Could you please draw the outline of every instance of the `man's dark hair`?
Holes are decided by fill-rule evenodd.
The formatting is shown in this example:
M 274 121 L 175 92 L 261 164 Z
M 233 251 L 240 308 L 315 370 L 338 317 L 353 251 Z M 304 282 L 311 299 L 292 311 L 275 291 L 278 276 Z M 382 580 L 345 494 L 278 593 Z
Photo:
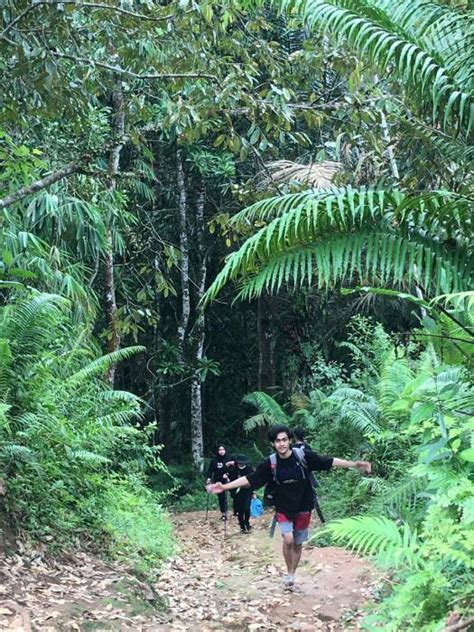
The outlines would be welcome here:
M 295 439 L 297 439 L 299 441 L 304 441 L 305 430 L 300 426 L 293 428 L 293 432 Z
M 281 424 L 277 425 L 271 427 L 268 432 L 268 439 L 272 444 L 276 439 L 278 434 L 284 432 L 286 433 L 289 439 L 293 439 L 293 433 L 291 429 L 286 425 Z

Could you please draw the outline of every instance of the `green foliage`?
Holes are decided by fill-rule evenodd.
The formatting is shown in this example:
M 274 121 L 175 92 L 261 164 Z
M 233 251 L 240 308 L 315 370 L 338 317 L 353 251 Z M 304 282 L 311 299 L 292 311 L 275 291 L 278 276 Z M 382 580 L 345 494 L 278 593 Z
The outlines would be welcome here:
M 355 279 L 371 279 L 371 284 L 396 285 L 422 283 L 427 291 L 460 291 L 468 288 L 471 271 L 469 263 L 468 226 L 468 199 L 456 199 L 444 192 L 421 195 L 408 195 L 398 191 L 355 189 L 349 187 L 336 192 L 312 191 L 275 197 L 257 203 L 235 217 L 240 221 L 244 217 L 249 221 L 269 222 L 244 242 L 240 249 L 231 255 L 206 294 L 206 301 L 212 300 L 229 281 L 244 281 L 238 297 L 249 299 L 258 296 L 265 290 L 271 293 L 278 292 L 285 284 L 295 289 L 303 286 L 324 288 Z M 444 232 L 452 236 L 459 235 L 456 253 L 442 245 L 436 235 L 441 225 Z
M 104 534 L 111 540 L 110 550 L 113 555 L 133 564 L 135 570 L 145 575 L 152 575 L 157 566 L 157 561 L 167 559 L 174 551 L 174 541 L 171 523 L 162 509 L 157 503 L 157 498 L 150 490 L 145 487 L 144 481 L 139 478 L 130 477 L 125 481 L 121 480 L 113 481 L 104 494 L 105 508 L 102 513 Z
M 140 348 L 122 350 L 116 354 L 95 358 L 96 351 L 70 319 L 70 311 L 66 301 L 59 296 L 36 294 L 18 297 L 0 310 L 0 332 L 2 363 L 2 403 L 0 411 L 0 468 L 7 483 L 6 510 L 14 527 L 60 547 L 86 537 L 96 536 L 104 545 L 104 550 L 129 556 L 138 564 L 141 557 L 145 567 L 167 555 L 170 543 L 168 520 L 157 503 L 159 499 L 145 488 L 146 472 L 164 468 L 156 449 L 148 443 L 155 430 L 154 425 L 140 428 L 142 402 L 133 394 L 123 391 L 111 391 L 99 377 L 111 363 L 139 352 Z
M 390 594 L 367 620 L 367 625 L 395 631 L 401 629 L 433 630 L 442 624 L 454 602 L 468 613 L 469 601 L 468 577 L 472 577 L 473 527 L 472 496 L 474 489 L 470 475 L 469 452 L 472 440 L 472 418 L 470 412 L 474 403 L 474 392 L 462 367 L 445 367 L 441 365 L 430 347 L 417 360 L 403 358 L 395 359 L 391 351 L 386 354 L 372 400 L 362 392 L 350 388 L 338 389 L 324 401 L 326 406 L 336 404 L 335 419 L 340 418 L 348 422 L 363 435 L 358 444 L 365 447 L 378 475 L 361 483 L 357 486 L 368 515 L 339 519 L 329 524 L 319 537 L 335 542 L 343 542 L 357 551 L 374 556 L 384 565 L 396 570 L 397 582 Z M 368 424 L 366 408 L 369 400 L 375 423 Z
M 301 14 L 308 26 L 320 29 L 344 40 L 361 55 L 380 68 L 382 74 L 390 67 L 421 111 L 429 104 L 433 120 L 445 127 L 458 125 L 462 129 L 469 131 L 474 123 L 472 104 L 474 43 L 472 39 L 470 16 L 444 5 L 433 2 L 404 0 L 395 4 L 385 0 L 370 2 L 363 0 L 286 0 L 279 5 L 284 9 L 290 8 Z
M 281 407 L 271 396 L 264 392 L 256 391 L 245 395 L 242 401 L 256 408 L 260 412 L 247 419 L 244 423 L 244 428 L 248 433 L 256 428 L 279 424 L 289 424 L 289 418 Z

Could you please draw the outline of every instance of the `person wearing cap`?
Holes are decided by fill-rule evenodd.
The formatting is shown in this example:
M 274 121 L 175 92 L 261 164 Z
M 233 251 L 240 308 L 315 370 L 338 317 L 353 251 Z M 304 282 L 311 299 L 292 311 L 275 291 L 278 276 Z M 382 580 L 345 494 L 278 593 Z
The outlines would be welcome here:
M 240 528 L 243 534 L 251 532 L 250 517 L 250 509 L 252 494 L 252 490 L 248 487 L 242 487 L 235 488 L 234 504 L 238 519 Z M 248 458 L 242 454 L 237 454 L 234 460 L 225 464 L 232 469 L 235 469 L 236 477 L 238 478 L 252 474 L 254 470 L 248 463 Z

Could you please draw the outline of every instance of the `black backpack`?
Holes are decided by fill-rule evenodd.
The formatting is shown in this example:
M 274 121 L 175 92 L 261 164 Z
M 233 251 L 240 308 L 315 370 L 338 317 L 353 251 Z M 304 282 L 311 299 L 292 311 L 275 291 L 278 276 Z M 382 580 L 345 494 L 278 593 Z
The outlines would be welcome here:
M 274 507 L 277 491 L 279 484 L 277 477 L 277 455 L 274 453 L 270 455 L 270 464 L 273 480 L 265 486 L 264 491 L 263 500 L 265 507 Z M 309 477 L 304 450 L 304 448 L 298 447 L 293 447 L 292 450 L 302 470 L 304 479 L 308 479 Z

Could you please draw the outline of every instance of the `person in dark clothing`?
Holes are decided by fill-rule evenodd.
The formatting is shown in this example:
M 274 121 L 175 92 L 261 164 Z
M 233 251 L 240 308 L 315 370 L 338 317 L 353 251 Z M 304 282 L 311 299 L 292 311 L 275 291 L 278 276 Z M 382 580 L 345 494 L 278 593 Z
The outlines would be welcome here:
M 251 531 L 250 521 L 250 507 L 252 495 L 252 490 L 247 486 L 235 489 L 234 502 L 234 507 L 237 513 L 241 533 L 247 533 Z M 243 476 L 249 476 L 254 470 L 248 463 L 248 458 L 244 455 L 240 454 L 235 457 L 234 461 L 226 463 L 230 468 L 229 477 L 231 481 Z
M 300 426 L 293 428 L 293 433 L 294 439 L 292 443 L 292 447 L 301 447 L 307 450 L 312 450 L 311 446 L 307 443 L 304 440 L 305 433 L 304 429 Z
M 229 458 L 229 456 L 224 445 L 220 444 L 217 449 L 217 452 L 215 456 L 211 461 L 208 467 L 206 484 L 215 483 L 225 483 L 229 482 L 229 478 L 226 463 Z M 222 520 L 227 520 L 227 501 L 226 492 L 223 491 L 218 494 L 219 509 L 220 508 Z
M 364 461 L 350 461 L 333 457 L 322 456 L 312 451 L 305 452 L 306 467 L 303 467 L 295 452 L 291 448 L 292 431 L 284 424 L 270 428 L 268 435 L 276 454 L 276 468 L 272 471 L 272 461 L 269 456 L 259 464 L 254 473 L 240 477 L 229 483 L 216 483 L 207 487 L 210 493 L 218 494 L 228 490 L 247 486 L 254 490 L 272 483 L 275 476 L 277 480 L 275 499 L 276 519 L 280 527 L 283 540 L 283 554 L 288 572 L 284 579 L 284 585 L 291 589 L 294 584 L 294 578 L 301 556 L 303 542 L 309 538 L 309 528 L 314 501 L 311 484 L 307 472 L 329 470 L 335 467 L 346 468 L 355 468 L 361 471 L 371 473 L 371 464 Z

